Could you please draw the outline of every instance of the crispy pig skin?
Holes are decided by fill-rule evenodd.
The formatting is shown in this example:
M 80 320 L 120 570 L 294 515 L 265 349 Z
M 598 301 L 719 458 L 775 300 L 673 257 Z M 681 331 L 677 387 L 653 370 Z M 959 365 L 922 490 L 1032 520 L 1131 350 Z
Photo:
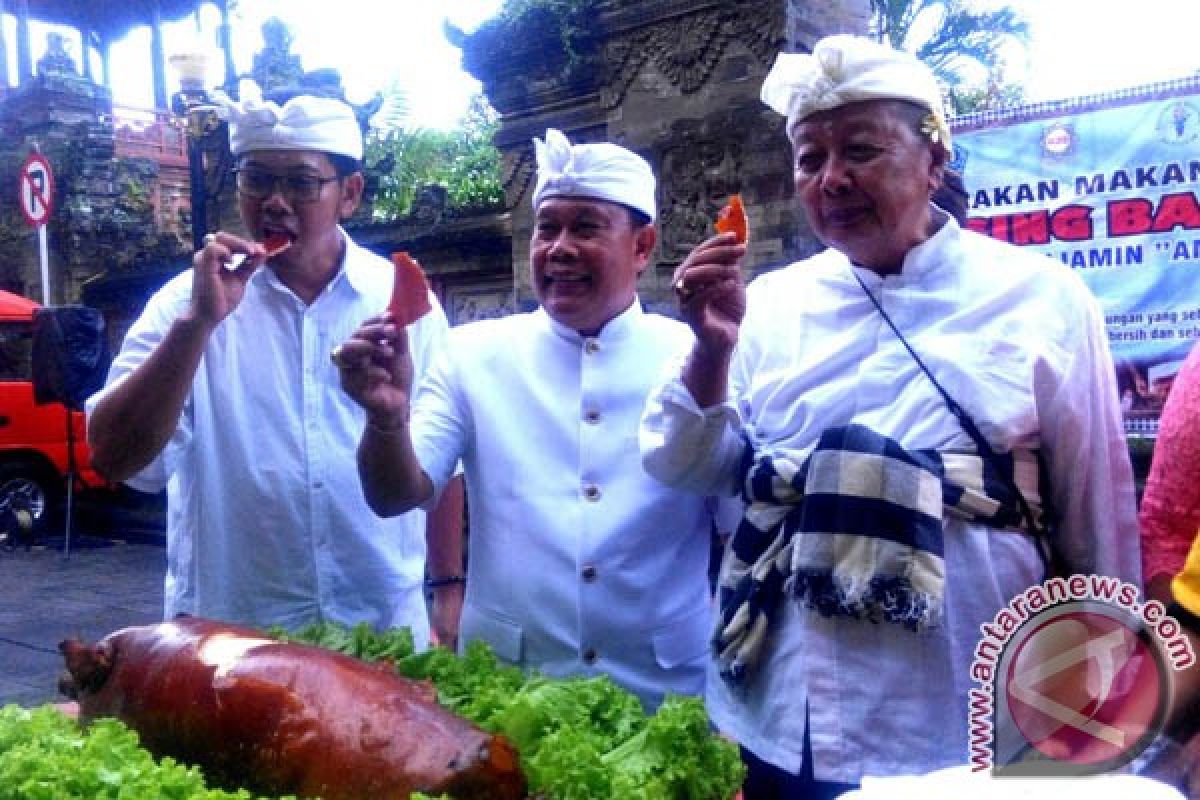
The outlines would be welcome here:
M 214 784 L 266 794 L 294 794 L 331 800 L 402 799 L 415 791 L 465 798 L 521 799 L 527 792 L 515 752 L 503 738 L 486 733 L 436 704 L 431 685 L 404 679 L 385 666 L 373 665 L 320 648 L 271 641 L 257 631 L 200 618 L 182 617 L 168 623 L 120 629 L 92 647 L 73 639 L 61 643 L 69 675 L 60 688 L 78 701 L 84 724 L 99 717 L 118 717 L 137 732 L 150 752 L 200 766 Z

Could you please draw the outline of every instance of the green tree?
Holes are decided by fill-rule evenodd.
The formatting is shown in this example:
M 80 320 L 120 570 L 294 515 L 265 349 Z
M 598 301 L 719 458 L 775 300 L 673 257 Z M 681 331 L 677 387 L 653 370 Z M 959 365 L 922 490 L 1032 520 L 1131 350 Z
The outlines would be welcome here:
M 379 187 L 374 198 L 375 218 L 386 221 L 402 217 L 410 213 L 417 190 L 425 185 L 438 185 L 446 190 L 448 208 L 457 211 L 474 211 L 497 208 L 503 204 L 504 195 L 500 174 L 500 155 L 492 141 L 498 122 L 494 112 L 482 97 L 477 95 L 459 126 L 449 131 L 409 128 L 397 124 L 373 134 L 367 142 L 367 163 L 381 171 Z
M 952 113 L 957 114 L 1021 103 L 1023 96 L 1022 87 L 1006 83 L 1004 76 L 1004 48 L 1013 44 L 1025 46 L 1029 38 L 1029 23 L 1013 9 L 973 10 L 962 0 L 871 0 L 872 12 L 871 31 L 879 40 L 913 53 L 928 65 L 947 90 Z

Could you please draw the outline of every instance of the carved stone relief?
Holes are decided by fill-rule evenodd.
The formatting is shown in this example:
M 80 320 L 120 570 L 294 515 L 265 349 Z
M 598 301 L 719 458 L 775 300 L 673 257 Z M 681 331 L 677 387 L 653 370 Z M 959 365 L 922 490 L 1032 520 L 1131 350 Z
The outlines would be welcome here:
M 659 262 L 672 265 L 679 263 L 690 250 L 712 234 L 712 221 L 717 211 L 726 201 L 728 195 L 741 189 L 740 178 L 742 171 L 742 144 L 735 131 L 717 124 L 689 120 L 677 122 L 659 147 L 659 209 L 660 237 Z
M 604 47 L 604 58 L 611 78 L 601 93 L 603 107 L 611 109 L 621 104 L 632 82 L 647 63 L 651 63 L 684 94 L 693 93 L 707 84 L 731 42 L 738 41 L 765 64 L 774 56 L 783 24 L 784 8 L 777 0 L 753 0 L 748 2 L 722 4 L 717 8 L 671 18 L 609 41 Z
M 531 183 L 536 171 L 534 152 L 532 145 L 528 144 L 522 147 L 506 150 L 502 155 L 502 185 L 504 189 L 506 207 L 512 209 L 520 203 Z
M 453 286 L 446 289 L 446 311 L 451 326 L 484 319 L 498 318 L 509 315 L 516 311 L 514 291 L 511 282 Z

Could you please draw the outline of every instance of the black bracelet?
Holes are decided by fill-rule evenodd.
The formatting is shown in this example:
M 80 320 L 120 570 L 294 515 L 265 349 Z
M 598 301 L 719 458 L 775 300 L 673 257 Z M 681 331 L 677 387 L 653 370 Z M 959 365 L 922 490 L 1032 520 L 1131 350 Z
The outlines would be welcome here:
M 457 584 L 465 584 L 466 580 L 466 576 L 459 574 L 428 578 L 423 582 L 426 589 L 434 589 Z

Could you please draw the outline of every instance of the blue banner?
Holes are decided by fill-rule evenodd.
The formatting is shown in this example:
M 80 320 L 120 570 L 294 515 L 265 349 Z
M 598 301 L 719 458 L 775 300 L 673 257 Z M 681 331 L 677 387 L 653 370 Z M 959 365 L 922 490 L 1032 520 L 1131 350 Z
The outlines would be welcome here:
M 969 197 L 969 228 L 1016 245 L 1036 249 L 1074 268 L 1096 295 L 1103 307 L 1129 433 L 1155 433 L 1158 415 L 1181 362 L 1200 335 L 1200 81 L 1194 79 L 1127 92 L 955 119 L 955 167 L 961 172 Z

